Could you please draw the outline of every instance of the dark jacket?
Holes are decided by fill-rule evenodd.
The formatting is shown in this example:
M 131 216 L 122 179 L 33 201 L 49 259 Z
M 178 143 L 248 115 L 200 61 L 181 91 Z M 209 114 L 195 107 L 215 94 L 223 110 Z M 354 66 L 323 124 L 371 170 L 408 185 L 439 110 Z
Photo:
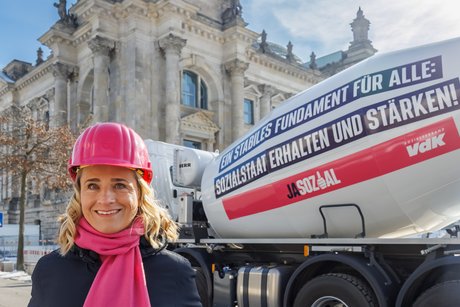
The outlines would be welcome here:
M 99 257 L 95 252 L 83 249 L 75 245 L 65 256 L 61 256 L 57 250 L 40 258 L 32 274 L 32 297 L 29 303 L 28 307 L 79 307 L 83 306 L 85 299 L 98 270 L 101 265 Z M 141 237 L 140 246 L 151 305 L 155 307 L 197 307 L 201 305 L 195 282 L 195 273 L 188 260 L 177 254 L 167 250 L 154 250 L 145 239 Z

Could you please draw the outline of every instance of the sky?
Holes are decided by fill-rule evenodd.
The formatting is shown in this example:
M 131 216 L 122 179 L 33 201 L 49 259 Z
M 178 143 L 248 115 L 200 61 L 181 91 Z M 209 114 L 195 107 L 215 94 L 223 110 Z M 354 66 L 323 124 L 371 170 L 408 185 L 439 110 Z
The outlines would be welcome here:
M 307 62 L 312 51 L 319 57 L 341 50 L 346 50 L 352 38 L 350 24 L 355 17 L 360 6 L 366 18 L 371 22 L 369 35 L 374 47 L 380 52 L 384 52 L 406 48 L 460 36 L 460 1 L 456 0 L 240 0 L 243 7 L 243 17 L 251 30 L 260 33 L 265 29 L 269 41 L 285 46 L 291 41 L 293 45 L 293 52 Z M 50 50 L 37 41 L 59 18 L 57 10 L 52 4 L 59 0 L 0 0 L 0 69 L 14 59 L 22 60 L 34 64 L 37 57 L 37 49 L 42 46 L 45 60 Z M 78 0 L 67 0 L 67 7 L 69 8 Z

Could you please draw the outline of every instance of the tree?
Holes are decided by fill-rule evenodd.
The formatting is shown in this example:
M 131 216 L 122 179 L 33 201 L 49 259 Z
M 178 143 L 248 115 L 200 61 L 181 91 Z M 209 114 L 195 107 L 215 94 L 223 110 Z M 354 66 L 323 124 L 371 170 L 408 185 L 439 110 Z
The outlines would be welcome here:
M 66 168 L 71 149 L 75 141 L 75 136 L 67 126 L 57 127 L 50 127 L 48 115 L 43 116 L 30 106 L 14 106 L 1 113 L 0 117 L 0 170 L 9 174 L 18 181 L 19 193 L 19 227 L 17 261 L 17 270 L 24 270 L 24 235 L 25 213 L 29 185 L 33 182 L 40 185 L 46 183 L 49 187 L 63 189 L 70 188 L 70 182 L 68 178 Z

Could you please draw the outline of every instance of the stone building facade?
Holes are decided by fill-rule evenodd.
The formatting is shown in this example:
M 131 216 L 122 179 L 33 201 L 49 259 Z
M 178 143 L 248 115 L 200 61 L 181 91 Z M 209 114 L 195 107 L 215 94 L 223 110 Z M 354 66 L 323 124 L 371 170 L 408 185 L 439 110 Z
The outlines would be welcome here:
M 0 112 L 13 104 L 34 106 L 38 114 L 52 125 L 69 125 L 74 129 L 91 118 L 93 122 L 114 121 L 124 123 L 133 128 L 143 137 L 212 151 L 223 149 L 248 130 L 275 107 L 291 96 L 317 83 L 331 75 L 368 57 L 376 52 L 368 38 L 369 24 L 360 8 L 352 25 L 353 39 L 348 50 L 317 59 L 313 52 L 309 62 L 305 63 L 292 53 L 292 42 L 286 48 L 267 41 L 267 34 L 252 31 L 244 20 L 240 3 L 236 0 L 80 0 L 68 10 L 61 7 L 58 21 L 38 39 L 53 52 L 44 60 L 40 49 L 37 53 L 37 60 L 35 64 L 14 60 L 0 72 Z M 26 223 L 41 223 L 43 239 L 53 239 L 56 233 L 56 216 L 64 210 L 68 195 L 39 189 L 29 193 Z M 6 220 L 13 224 L 17 219 L 17 209 L 14 205 L 17 194 L 13 179 L 0 169 L 0 210 L 7 213 Z

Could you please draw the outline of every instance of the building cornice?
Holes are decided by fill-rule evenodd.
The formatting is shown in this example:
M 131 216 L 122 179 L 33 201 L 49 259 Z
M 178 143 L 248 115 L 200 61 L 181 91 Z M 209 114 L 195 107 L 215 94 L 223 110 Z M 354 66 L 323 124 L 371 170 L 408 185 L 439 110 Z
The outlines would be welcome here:
M 256 40 L 259 35 L 259 34 L 245 27 L 239 26 L 234 26 L 226 29 L 222 32 L 225 40 L 225 42 L 231 42 L 237 40 L 244 43 L 248 44 L 248 46 L 252 45 Z
M 224 44 L 225 40 L 220 30 L 212 28 L 213 27 L 206 27 L 202 25 L 204 24 L 198 24 L 191 20 L 186 21 L 182 22 L 181 27 L 183 31 L 193 34 L 197 35 L 210 41 L 212 41 L 216 42 L 220 44 Z
M 148 2 L 140 0 L 136 0 L 134 1 L 126 1 L 109 4 L 112 7 L 106 7 L 98 13 L 113 17 L 118 20 L 123 19 L 134 14 L 140 16 L 150 19 L 157 19 L 165 16 L 166 14 L 173 13 L 181 15 L 187 19 L 191 18 L 191 16 L 196 15 L 199 9 L 197 6 L 189 3 L 173 1 Z M 93 8 L 89 8 L 80 15 L 86 19 L 95 13 Z
M 54 44 L 58 43 L 67 45 L 72 47 L 76 47 L 82 43 L 87 41 L 91 35 L 92 31 L 91 24 L 87 23 L 81 25 L 78 29 L 71 34 L 64 32 L 57 28 L 52 27 L 49 31 L 39 38 L 39 41 L 46 46 L 50 48 Z
M 252 63 L 260 65 L 277 72 L 303 80 L 311 84 L 316 84 L 324 79 L 318 71 L 313 70 L 294 65 L 271 57 L 264 54 L 259 53 L 252 49 L 248 49 L 246 53 L 247 59 Z
M 5 88 L 0 90 L 0 96 L 1 96 L 11 91 L 16 90 L 20 90 L 31 84 L 40 80 L 44 76 L 48 74 L 53 72 L 53 65 L 50 60 L 49 60 L 36 67 L 28 73 L 23 77 L 18 80 L 14 83 Z
M 5 87 L 0 88 L 0 97 L 8 93 L 9 92 L 13 91 L 15 89 L 15 85 L 10 83 L 9 83 L 4 86 Z

